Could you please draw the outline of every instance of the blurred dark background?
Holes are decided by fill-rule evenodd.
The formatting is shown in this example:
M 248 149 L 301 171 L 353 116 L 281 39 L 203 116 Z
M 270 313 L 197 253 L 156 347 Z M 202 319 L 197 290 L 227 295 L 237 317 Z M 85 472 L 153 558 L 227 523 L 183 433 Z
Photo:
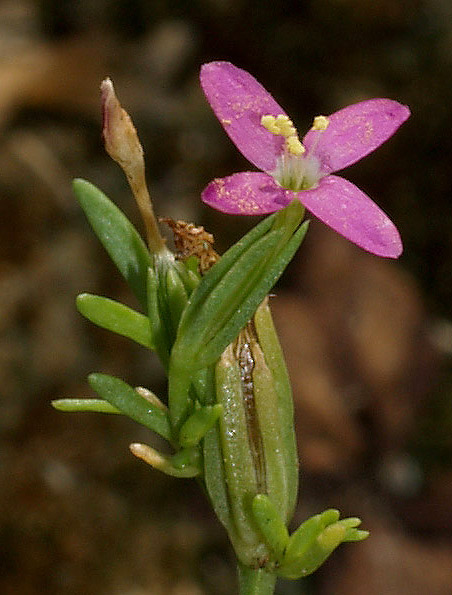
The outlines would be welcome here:
M 202 96 L 197 79 L 201 63 L 222 58 L 250 71 L 280 101 L 303 134 L 316 114 L 328 114 L 348 104 L 371 97 L 389 97 L 411 106 L 412 117 L 389 142 L 345 174 L 373 197 L 398 225 L 406 248 L 398 263 L 371 257 L 314 221 L 305 243 L 278 286 L 272 304 L 293 380 L 302 480 L 301 496 L 295 522 L 331 506 L 361 517 L 372 535 L 365 543 L 344 545 L 312 579 L 278 584 L 278 594 L 353 595 L 449 595 L 452 591 L 452 329 L 451 308 L 452 6 L 449 0 L 297 0 L 262 2 L 247 0 L 98 0 L 75 2 L 68 0 L 3 0 L 0 5 L 0 591 L 5 594 L 172 595 L 230 594 L 235 592 L 234 561 L 225 536 L 195 481 L 171 480 L 134 459 L 127 449 L 131 441 L 153 441 L 144 429 L 121 417 L 56 413 L 49 404 L 53 398 L 90 395 L 85 376 L 92 371 L 111 373 L 164 395 L 162 371 L 154 357 L 138 346 L 90 325 L 75 311 L 74 296 L 85 290 L 136 304 L 90 230 L 71 192 L 71 178 L 83 176 L 104 190 L 142 228 L 121 170 L 104 153 L 100 136 L 99 83 L 106 74 L 113 78 L 119 98 L 133 117 L 146 151 L 149 184 L 158 214 L 200 223 L 214 234 L 221 252 L 257 221 L 214 213 L 200 203 L 200 192 L 210 179 L 250 167 L 225 135 Z

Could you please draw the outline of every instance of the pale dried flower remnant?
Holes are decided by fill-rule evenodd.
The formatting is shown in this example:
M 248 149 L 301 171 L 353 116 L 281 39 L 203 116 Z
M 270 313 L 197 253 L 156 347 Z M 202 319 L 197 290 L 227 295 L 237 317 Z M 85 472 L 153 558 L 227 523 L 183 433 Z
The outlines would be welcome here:
M 118 163 L 125 173 L 145 224 L 148 244 L 152 253 L 158 253 L 165 249 L 165 242 L 160 234 L 146 183 L 144 157 L 143 150 L 133 123 L 129 115 L 122 107 L 116 96 L 112 81 L 108 78 L 101 83 L 101 88 L 103 123 L 103 137 L 106 150 L 113 160 Z

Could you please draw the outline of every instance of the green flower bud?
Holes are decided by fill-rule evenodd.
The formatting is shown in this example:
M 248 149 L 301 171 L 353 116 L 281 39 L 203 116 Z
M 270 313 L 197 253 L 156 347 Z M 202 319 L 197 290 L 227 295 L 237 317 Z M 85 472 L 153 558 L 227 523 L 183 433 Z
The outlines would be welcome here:
M 158 254 L 154 255 L 154 267 L 149 267 L 147 274 L 147 309 L 150 327 L 156 350 L 163 364 L 167 368 L 171 349 L 175 339 L 180 318 L 187 304 L 189 298 L 194 288 L 199 283 L 200 277 L 195 275 L 183 262 L 176 260 L 174 254 L 168 250 L 164 250 Z
M 204 475 L 207 489 L 217 515 L 225 526 L 241 563 L 252 568 L 273 568 L 281 551 L 281 524 L 287 524 L 292 516 L 297 492 L 298 468 L 294 430 L 292 396 L 285 365 L 266 299 L 259 307 L 253 319 L 240 333 L 237 339 L 226 348 L 215 367 L 215 380 L 216 402 L 224 408 L 218 424 L 208 432 L 204 440 Z M 280 520 L 268 517 L 268 512 L 275 509 L 279 512 Z M 275 535 L 275 543 L 271 544 L 271 535 Z M 263 494 L 265 499 L 254 498 Z
M 179 435 L 179 444 L 183 447 L 189 447 L 196 446 L 210 429 L 216 422 L 222 412 L 222 407 L 218 404 L 213 406 L 208 405 L 199 408 L 186 420 L 181 429 Z
M 317 570 L 336 548 L 343 542 L 360 541 L 367 538 L 369 532 L 357 529 L 361 522 L 359 518 L 353 517 L 339 520 L 340 512 L 334 509 L 329 509 L 304 521 L 296 531 L 290 536 L 276 571 L 278 575 L 288 579 L 295 579 L 307 576 Z

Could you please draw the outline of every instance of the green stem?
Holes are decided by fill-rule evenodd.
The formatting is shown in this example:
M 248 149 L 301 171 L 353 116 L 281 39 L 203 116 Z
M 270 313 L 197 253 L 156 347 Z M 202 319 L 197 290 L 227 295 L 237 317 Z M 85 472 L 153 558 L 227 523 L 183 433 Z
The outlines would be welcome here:
M 273 595 L 276 583 L 277 575 L 269 573 L 262 569 L 252 569 L 239 563 L 238 562 L 239 594 L 242 595 Z

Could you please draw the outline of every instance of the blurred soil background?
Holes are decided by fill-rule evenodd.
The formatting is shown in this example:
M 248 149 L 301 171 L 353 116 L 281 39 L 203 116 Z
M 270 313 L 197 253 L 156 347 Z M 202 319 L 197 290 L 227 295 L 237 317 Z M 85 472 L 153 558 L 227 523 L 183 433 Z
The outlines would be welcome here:
M 131 456 L 129 442 L 153 440 L 143 428 L 118 416 L 56 413 L 49 404 L 53 398 L 91 395 L 85 378 L 90 371 L 104 371 L 164 395 L 164 380 L 157 360 L 142 348 L 91 325 L 75 311 L 74 296 L 83 291 L 102 294 L 137 306 L 94 236 L 71 192 L 71 178 L 84 177 L 103 189 L 141 229 L 141 224 L 121 170 L 104 153 L 100 137 L 99 82 L 109 74 L 121 100 L 133 117 L 146 151 L 149 184 L 158 214 L 197 222 L 216 234 L 218 251 L 223 251 L 257 221 L 215 213 L 201 204 L 199 194 L 211 178 L 250 168 L 225 135 L 198 88 L 199 65 L 214 59 L 227 59 L 255 74 L 291 115 L 302 135 L 317 114 L 328 114 L 348 104 L 371 97 L 389 97 L 411 106 L 412 116 L 392 140 L 345 173 L 387 211 L 401 230 L 406 251 L 398 262 L 382 260 L 361 251 L 315 221 L 309 236 L 276 290 L 272 305 L 293 380 L 303 489 L 294 522 L 329 507 L 362 517 L 372 536 L 365 543 L 343 545 L 312 579 L 278 584 L 278 595 L 450 595 L 452 591 L 452 228 L 451 209 L 452 139 L 452 4 L 447 0 L 294 0 L 266 2 L 211 0 L 2 0 L 0 12 L 0 592 L 9 595 L 164 595 L 234 594 L 235 568 L 229 545 L 196 482 L 168 479 Z

